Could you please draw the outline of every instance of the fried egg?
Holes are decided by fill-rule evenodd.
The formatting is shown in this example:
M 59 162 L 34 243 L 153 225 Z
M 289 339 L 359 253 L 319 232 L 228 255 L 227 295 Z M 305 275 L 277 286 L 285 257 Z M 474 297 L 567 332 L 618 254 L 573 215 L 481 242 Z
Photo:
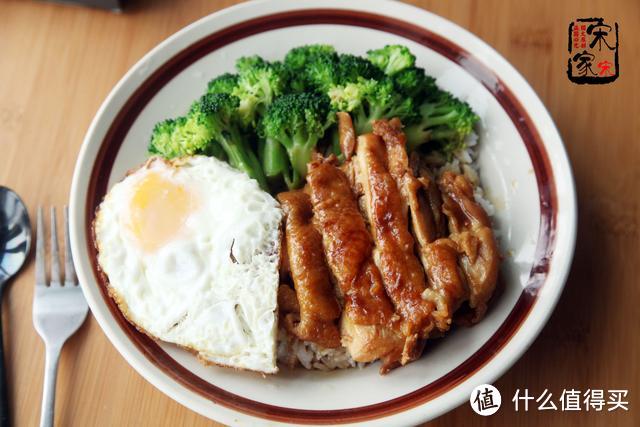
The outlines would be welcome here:
M 97 210 L 94 229 L 99 265 L 108 279 L 108 289 L 125 317 L 139 329 L 153 338 L 176 344 L 195 352 L 204 362 L 267 373 L 277 373 L 275 349 L 277 325 L 276 318 L 281 211 L 275 199 L 260 189 L 256 181 L 215 158 L 196 156 L 170 161 L 154 158 L 113 186 Z

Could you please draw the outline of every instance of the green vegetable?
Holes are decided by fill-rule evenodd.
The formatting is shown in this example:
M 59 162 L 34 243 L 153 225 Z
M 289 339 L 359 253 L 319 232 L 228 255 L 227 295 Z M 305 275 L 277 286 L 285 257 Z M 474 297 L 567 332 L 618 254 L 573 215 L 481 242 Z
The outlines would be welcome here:
M 323 137 L 326 130 L 333 122 L 334 116 L 330 110 L 328 98 L 324 95 L 308 93 L 288 94 L 278 98 L 274 102 L 268 109 L 263 121 L 263 131 L 267 141 L 276 141 L 284 147 L 290 160 L 291 169 L 283 175 L 288 188 L 296 188 L 300 187 L 307 172 L 307 164 L 311 159 L 312 154 L 319 140 Z
M 272 179 L 284 176 L 289 171 L 290 167 L 288 156 L 284 146 L 277 142 L 271 139 L 266 139 L 268 140 L 261 141 L 259 150 L 261 163 L 264 171 L 267 178 Z
M 224 151 L 230 164 L 234 167 L 245 172 L 252 178 L 256 179 L 262 188 L 266 190 L 268 188 L 266 179 L 259 161 L 248 142 L 249 138 L 241 132 L 238 107 L 240 102 L 237 97 L 225 93 L 220 94 L 206 94 L 192 106 L 188 116 L 193 118 L 205 129 L 209 132 L 213 140 L 217 141 Z
M 238 83 L 238 74 L 225 73 L 211 80 L 208 84 L 207 93 L 221 93 L 232 94 L 236 90 Z
M 332 107 L 337 111 L 346 111 L 351 113 L 356 133 L 361 134 L 371 132 L 373 121 L 378 119 L 399 117 L 405 124 L 417 120 L 417 112 L 412 98 L 403 96 L 395 90 L 392 81 L 385 79 L 381 81 L 360 79 L 355 83 L 349 83 L 332 87 L 329 92 Z
M 302 71 L 306 67 L 308 63 L 313 61 L 319 57 L 326 56 L 333 56 L 338 55 L 332 45 L 313 44 L 315 45 L 307 45 L 294 48 L 287 53 L 284 60 L 284 65 L 292 71 Z
M 331 45 L 313 44 L 290 49 L 282 62 L 270 62 L 256 55 L 239 58 L 236 63 L 236 74 L 225 73 L 208 82 L 206 94 L 184 116 L 157 123 L 152 132 L 149 152 L 167 158 L 202 154 L 222 159 L 256 179 L 265 190 L 269 183 L 274 191 L 286 184 L 290 189 L 303 186 L 307 165 L 313 152 L 340 154 L 338 132 L 334 119 L 336 110 L 350 112 L 357 134 L 371 132 L 373 120 L 399 117 L 404 124 L 409 152 L 427 146 L 448 156 L 461 147 L 478 119 L 468 105 L 437 87 L 435 80 L 414 64 L 416 59 L 406 46 L 392 45 L 369 51 L 366 57 L 349 54 L 339 54 Z
M 379 80 L 384 78 L 384 73 L 366 58 L 361 57 L 349 54 L 340 54 L 337 64 L 337 79 L 332 83 L 337 84 L 343 84 L 356 82 L 360 79 L 370 79 Z
M 249 72 L 251 72 L 256 69 L 266 68 L 270 66 L 270 63 L 258 55 L 254 55 L 248 56 L 241 57 L 236 60 L 235 67 L 238 73 L 243 74 Z
M 387 75 L 391 76 L 407 68 L 415 66 L 415 57 L 406 46 L 398 45 L 388 45 L 383 48 L 368 51 L 367 54 L 369 60 Z
M 170 119 L 157 123 L 153 130 L 150 144 L 148 149 L 151 154 L 156 154 L 166 158 L 171 158 L 195 155 L 208 153 L 215 154 L 219 154 L 218 150 L 212 147 L 217 144 L 212 139 L 212 135 L 208 128 L 199 123 L 197 119 L 190 115 L 174 119 Z
M 405 132 L 407 139 L 407 147 L 410 152 L 430 141 L 436 142 L 445 155 L 449 156 L 455 151 L 463 147 L 466 136 L 471 133 L 478 118 L 467 103 L 453 97 L 450 93 L 439 90 L 429 98 L 427 98 L 419 108 L 421 120 L 406 127 Z
M 291 92 L 315 91 L 325 83 L 334 79 L 333 75 L 335 64 L 338 60 L 338 56 L 333 46 L 316 44 L 303 46 L 291 49 L 284 58 L 283 66 L 289 76 L 289 86 Z
M 246 128 L 256 126 L 261 116 L 265 113 L 267 107 L 272 103 L 275 98 L 283 93 L 286 83 L 286 79 L 279 64 L 271 64 L 258 56 L 240 58 L 236 63 L 236 68 L 238 72 L 237 85 L 231 93 L 239 99 L 239 106 L 238 110 L 242 125 Z
M 403 95 L 413 98 L 415 102 L 421 102 L 426 96 L 431 96 L 438 91 L 434 78 L 425 74 L 424 69 L 416 67 L 409 67 L 395 74 L 391 77 L 395 89 Z
M 306 90 L 313 91 L 324 92 L 339 80 L 338 60 L 338 56 L 334 54 L 335 55 L 319 55 L 314 58 L 314 60 L 308 62 L 303 71 L 301 72 L 300 77 L 304 82 Z
M 197 151 L 197 144 L 190 145 L 189 147 L 183 147 L 173 140 L 172 136 L 175 128 L 175 119 L 167 119 L 156 124 L 153 129 L 150 143 L 148 149 L 149 153 L 160 155 L 164 157 L 171 158 L 179 156 L 190 151 Z
M 332 86 L 354 82 L 361 78 L 370 79 L 380 79 L 384 77 L 384 73 L 367 59 L 349 54 L 338 54 L 331 48 L 321 45 L 311 45 L 291 50 L 285 59 L 284 64 L 292 78 L 290 82 L 293 90 L 298 92 L 307 91 L 316 91 L 325 94 Z

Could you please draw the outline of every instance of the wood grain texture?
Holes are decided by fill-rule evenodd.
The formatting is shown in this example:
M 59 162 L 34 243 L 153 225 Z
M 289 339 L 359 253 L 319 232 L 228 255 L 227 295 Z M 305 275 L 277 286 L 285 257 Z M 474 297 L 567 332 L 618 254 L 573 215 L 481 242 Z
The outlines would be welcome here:
M 503 392 L 503 409 L 491 418 L 478 417 L 466 404 L 434 421 L 431 425 L 514 426 L 561 425 L 565 426 L 640 425 L 640 309 L 640 288 L 636 271 L 640 261 L 640 100 L 640 3 L 634 0 L 609 0 L 449 1 L 412 0 L 414 4 L 445 17 L 472 31 L 498 50 L 524 75 L 549 109 L 563 137 L 573 165 L 579 200 L 579 234 L 575 260 L 567 287 L 553 316 L 529 351 L 495 385 Z M 236 2 L 232 1 L 181 0 L 132 1 L 124 14 L 40 2 L 0 0 L 0 183 L 20 192 L 33 215 L 38 204 L 63 206 L 68 199 L 73 166 L 86 128 L 109 90 L 137 60 L 164 38 L 197 19 Z M 57 426 L 195 426 L 216 425 L 166 397 L 140 377 L 113 348 L 91 316 L 77 335 L 72 338 L 63 351 L 58 379 Z M 34 270 L 31 263 L 9 288 L 2 308 L 14 425 L 35 427 L 39 419 L 44 347 L 32 326 L 31 315 Z M 581 86 L 570 83 L 565 74 L 567 25 L 573 18 L 598 15 L 620 23 L 621 78 L 605 86 Z M 547 387 L 557 400 L 563 388 L 629 389 L 630 411 L 610 413 L 514 412 L 510 399 L 517 388 L 526 388 L 538 394 Z

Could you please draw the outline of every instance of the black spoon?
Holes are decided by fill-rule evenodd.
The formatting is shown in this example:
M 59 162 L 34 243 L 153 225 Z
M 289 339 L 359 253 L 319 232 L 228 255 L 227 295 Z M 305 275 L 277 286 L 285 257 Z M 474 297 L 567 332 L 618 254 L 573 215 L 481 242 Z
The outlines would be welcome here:
M 17 194 L 8 188 L 0 186 L 0 309 L 4 291 L 9 281 L 22 267 L 29 254 L 32 234 L 27 208 Z M 2 427 L 9 426 L 9 417 L 8 394 L 4 361 L 4 352 L 2 334 L 2 318 L 0 310 L 0 423 Z

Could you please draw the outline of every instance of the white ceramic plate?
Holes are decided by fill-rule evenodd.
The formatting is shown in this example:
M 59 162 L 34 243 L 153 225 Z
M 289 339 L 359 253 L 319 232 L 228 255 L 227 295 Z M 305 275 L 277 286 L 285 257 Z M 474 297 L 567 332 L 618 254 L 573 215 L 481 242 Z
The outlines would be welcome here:
M 575 191 L 569 164 L 562 142 L 547 111 L 523 77 L 488 45 L 457 25 L 420 9 L 393 1 L 352 0 L 348 2 L 321 0 L 249 2 L 211 15 L 185 28 L 156 47 L 125 75 L 102 105 L 87 134 L 76 165 L 71 193 L 72 247 L 81 284 L 96 319 L 123 357 L 152 384 L 184 405 L 208 417 L 229 424 L 252 425 L 256 423 L 327 423 L 367 422 L 374 425 L 414 424 L 435 417 L 467 400 L 474 386 L 494 381 L 517 360 L 535 338 L 550 315 L 563 288 L 573 254 L 576 229 Z M 418 64 L 436 77 L 440 85 L 469 102 L 481 118 L 479 162 L 483 184 L 497 209 L 495 220 L 506 256 L 502 268 L 504 290 L 481 323 L 471 328 L 458 328 L 445 339 L 430 345 L 421 360 L 381 377 L 376 367 L 330 372 L 286 371 L 266 379 L 256 374 L 200 365 L 192 355 L 170 345 L 155 343 L 130 326 L 107 297 L 97 269 L 90 228 L 94 210 L 109 187 L 146 158 L 146 149 L 152 126 L 159 120 L 181 114 L 203 92 L 210 77 L 232 70 L 236 57 L 256 53 L 268 59 L 281 59 L 290 47 L 312 43 L 334 44 L 339 51 L 364 54 L 367 50 L 393 43 L 407 44 L 416 55 Z

